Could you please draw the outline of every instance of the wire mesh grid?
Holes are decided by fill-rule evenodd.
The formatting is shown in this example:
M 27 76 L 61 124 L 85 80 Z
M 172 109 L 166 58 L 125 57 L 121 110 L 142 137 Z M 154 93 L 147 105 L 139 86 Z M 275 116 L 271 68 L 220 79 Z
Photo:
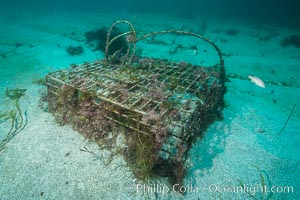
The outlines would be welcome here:
M 201 67 L 183 63 L 175 63 L 165 60 L 145 58 L 141 58 L 137 64 L 130 67 L 121 67 L 117 65 L 109 65 L 104 61 L 97 61 L 80 65 L 74 65 L 69 69 L 55 72 L 47 75 L 47 84 L 51 93 L 58 95 L 56 90 L 60 89 L 64 85 L 70 86 L 81 92 L 96 92 L 96 97 L 93 103 L 98 104 L 100 101 L 108 103 L 106 108 L 113 113 L 120 115 L 115 120 L 110 116 L 105 116 L 119 124 L 125 125 L 121 117 L 134 121 L 140 120 L 140 124 L 150 128 L 152 125 L 142 120 L 144 116 L 154 113 L 160 116 L 160 120 L 180 127 L 184 126 L 185 121 L 184 118 L 188 118 L 194 111 L 198 105 L 203 105 L 209 103 L 210 96 L 209 91 L 214 88 L 221 87 L 218 80 L 219 72 L 213 68 Z M 126 126 L 136 131 L 137 127 L 130 125 Z M 138 130 L 143 133 L 148 134 L 147 130 Z

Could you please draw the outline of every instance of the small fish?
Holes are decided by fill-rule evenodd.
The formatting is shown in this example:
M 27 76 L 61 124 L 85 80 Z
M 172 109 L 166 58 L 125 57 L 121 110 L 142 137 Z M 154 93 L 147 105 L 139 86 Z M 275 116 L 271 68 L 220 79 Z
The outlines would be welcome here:
M 260 87 L 265 88 L 265 84 L 264 83 L 260 78 L 253 76 L 249 75 L 248 77 L 251 81 L 252 82 L 256 84 L 256 85 Z
M 261 129 L 257 129 L 256 132 L 259 133 L 265 133 L 266 131 L 266 130 L 259 128 Z

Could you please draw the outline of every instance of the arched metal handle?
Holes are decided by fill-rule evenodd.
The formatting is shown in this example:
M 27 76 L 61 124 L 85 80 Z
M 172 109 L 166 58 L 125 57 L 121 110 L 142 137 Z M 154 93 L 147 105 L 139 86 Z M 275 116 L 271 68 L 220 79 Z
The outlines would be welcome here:
M 220 67 L 220 83 L 224 83 L 225 79 L 225 71 L 224 62 L 221 51 L 217 45 L 216 44 L 205 37 L 201 35 L 195 34 L 195 33 L 177 30 L 169 30 L 154 32 L 147 34 L 144 35 L 139 38 L 136 37 L 136 32 L 132 24 L 128 21 L 124 20 L 120 20 L 112 24 L 108 31 L 107 36 L 105 52 L 105 57 L 107 62 L 109 59 L 109 54 L 108 56 L 109 47 L 115 40 L 121 37 L 128 35 L 131 37 L 127 37 L 127 42 L 131 43 L 132 47 L 133 45 L 133 50 L 130 46 L 127 50 L 126 57 L 127 59 L 131 50 L 132 50 L 132 52 L 127 64 L 130 64 L 134 55 L 135 55 L 136 47 L 136 43 L 139 41 L 155 35 L 164 34 L 176 34 L 193 36 L 203 40 L 213 46 L 217 52 L 219 57 Z M 129 25 L 130 30 L 127 32 L 121 34 L 111 39 L 110 38 L 110 37 L 113 27 L 120 23 L 124 23 Z
M 164 30 L 166 31 L 151 32 L 153 33 L 146 34 L 136 40 L 137 43 L 139 41 L 155 35 L 164 34 L 169 34 L 169 33 L 173 34 L 188 35 L 196 37 L 203 40 L 213 46 L 217 52 L 219 57 L 220 67 L 220 82 L 224 82 L 225 75 L 225 71 L 224 62 L 221 51 L 217 45 L 216 44 L 205 37 L 201 35 L 196 34 L 191 32 L 182 31 L 178 30 Z
M 128 21 L 126 20 L 119 20 L 121 21 L 116 21 L 116 22 L 112 24 L 107 33 L 106 43 L 105 52 L 105 58 L 108 63 L 109 57 L 109 48 L 112 43 L 119 38 L 120 38 L 127 35 L 128 36 L 126 40 L 129 44 L 130 42 L 133 47 L 132 54 L 129 60 L 129 63 L 131 63 L 131 61 L 134 55 L 135 55 L 136 47 L 135 42 L 136 44 L 136 32 L 133 25 Z M 113 28 L 117 25 L 123 23 L 128 24 L 129 28 L 129 31 L 118 35 L 111 39 L 110 39 Z M 130 46 L 127 50 L 126 57 L 127 58 L 131 50 Z

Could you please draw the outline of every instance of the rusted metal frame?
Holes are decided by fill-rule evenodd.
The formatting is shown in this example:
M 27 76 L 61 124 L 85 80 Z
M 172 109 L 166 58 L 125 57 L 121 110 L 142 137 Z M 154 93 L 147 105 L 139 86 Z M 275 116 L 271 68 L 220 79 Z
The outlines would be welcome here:
M 133 89 L 137 87 L 143 87 L 139 85 L 140 83 L 145 81 L 145 79 L 139 82 L 138 80 L 133 86 L 132 86 L 128 88 L 127 89 L 129 93 L 132 89 Z M 133 95 L 135 96 L 131 96 L 127 98 L 121 102 L 123 104 L 125 102 L 129 99 L 133 97 L 137 97 L 137 95 Z M 119 95 L 113 99 L 117 99 L 121 96 L 123 95 L 121 94 Z M 131 105 L 128 106 L 132 107 L 132 103 Z M 124 82 L 127 84 L 129 83 Z
M 150 134 L 139 129 L 133 127 L 121 122 L 110 117 L 106 116 L 106 118 L 118 124 L 128 128 L 139 132 L 146 135 L 150 135 Z M 138 123 L 140 123 L 139 121 Z
M 53 80 L 54 81 L 58 82 L 62 84 L 69 85 L 67 86 L 74 87 L 72 85 L 61 80 L 51 76 L 47 75 L 47 78 L 49 78 Z
M 128 119 L 141 124 L 148 127 L 153 127 L 149 124 L 145 123 L 144 122 L 137 119 L 128 115 L 115 111 L 117 110 L 110 109 L 106 107 L 103 108 L 107 110 L 107 111 L 112 112 L 121 116 Z M 137 129 L 136 128 L 129 125 L 123 123 L 118 120 L 115 119 L 106 115 L 104 117 L 121 125 L 134 130 L 137 131 L 141 132 L 142 133 L 147 135 L 151 135 L 150 134 L 141 130 Z M 131 112 L 134 113 L 131 109 L 130 109 L 127 110 Z M 98 106 L 100 105 L 96 103 L 92 103 L 94 104 Z M 135 113 L 136 115 L 137 117 L 139 113 Z
M 162 102 L 159 102 L 152 99 L 148 99 L 150 100 L 148 101 L 141 107 L 138 108 L 142 109 L 152 101 L 157 103 L 157 104 L 152 110 L 156 109 L 159 105 L 161 105 Z M 191 71 L 190 69 L 190 71 L 186 71 L 182 73 L 181 74 L 179 78 L 176 77 L 176 79 L 178 79 L 184 75 L 185 74 L 186 74 Z M 164 78 L 164 82 L 170 78 L 168 76 L 165 80 Z M 166 110 L 165 112 L 160 115 L 162 116 L 168 111 Z M 148 88 L 146 86 L 148 85 L 145 86 L 139 86 L 141 87 L 145 87 L 147 90 Z M 167 98 L 171 96 L 173 94 L 169 94 L 167 97 Z M 139 102 L 141 99 L 138 99 L 135 103 Z M 151 83 L 147 84 L 150 85 L 150 84 Z M 175 87 L 174 91 L 176 89 Z M 176 101 L 178 99 L 177 97 Z M 153 91 L 155 91 L 154 89 Z
M 128 63 L 130 64 L 132 60 L 134 55 L 135 55 L 136 47 L 136 32 L 133 25 L 130 22 L 126 20 L 119 20 L 112 24 L 107 33 L 106 45 L 105 50 L 105 59 L 107 63 L 109 60 L 108 55 L 109 47 L 112 43 L 113 42 L 117 39 L 123 36 L 127 35 L 132 34 L 132 40 L 127 42 L 132 44 L 134 46 L 132 55 L 131 56 Z M 116 25 L 121 24 L 119 23 L 124 23 L 129 25 L 130 29 L 130 31 L 126 32 L 115 37 L 111 39 L 110 40 L 111 33 L 113 29 Z M 126 58 L 128 57 L 130 49 L 129 48 L 126 54 Z
M 144 86 L 140 85 L 141 83 L 146 81 L 147 80 L 151 79 L 151 76 L 149 76 L 143 79 L 135 85 L 128 89 L 128 91 L 130 91 L 136 87 L 146 88 L 144 89 L 148 90 L 147 86 L 151 85 L 151 83 L 148 83 L 148 84 Z M 139 99 L 132 104 L 128 106 L 132 107 L 138 102 L 140 101 L 138 100 L 141 100 L 139 96 L 132 96 L 135 97 L 139 97 Z M 145 104 L 147 104 L 152 101 L 156 101 L 154 100 L 150 100 Z M 158 69 L 158 71 L 162 71 L 164 69 Z M 140 108 L 140 109 L 145 108 L 143 107 L 147 105 L 145 105 L 141 107 Z
M 218 46 L 213 42 L 207 38 L 204 37 L 204 36 L 189 32 L 185 31 L 175 30 L 167 30 L 163 31 L 160 31 L 147 34 L 143 35 L 143 36 L 137 39 L 136 40 L 137 43 L 139 41 L 155 35 L 172 33 L 175 34 L 188 35 L 196 37 L 203 40 L 207 42 L 214 47 L 217 52 L 219 57 L 220 69 L 219 83 L 223 84 L 224 82 L 225 74 L 225 70 L 224 61 L 222 55 L 222 53 Z
M 104 117 L 121 125 L 129 128 L 133 130 L 135 130 L 147 135 L 149 135 L 149 133 L 147 133 L 141 130 L 139 130 L 131 126 L 125 124 L 119 121 L 105 115 Z M 134 118 L 130 117 L 127 115 L 125 115 L 114 110 L 108 109 L 106 107 L 106 110 L 110 110 L 108 111 L 113 112 L 117 114 L 121 115 L 121 116 L 136 122 L 139 123 L 140 123 L 146 126 L 151 127 L 151 125 L 141 122 Z M 56 92 L 52 91 L 49 92 L 55 95 L 55 96 L 59 96 Z M 98 106 L 100 105 L 94 102 L 92 103 Z M 129 108 L 128 110 L 132 112 L 131 108 L 130 110 Z M 53 85 L 50 85 L 48 86 L 53 87 Z M 115 105 L 114 103 L 111 104 Z M 123 106 L 122 108 L 124 108 Z
M 115 77 L 107 75 L 108 74 L 102 74 L 102 77 L 104 77 L 114 80 L 116 82 L 122 82 L 126 84 L 133 84 L 131 83 L 126 82 L 123 80 L 121 80 Z M 97 71 L 95 74 L 96 75 L 98 75 Z
M 67 73 L 69 76 L 72 75 L 76 75 L 81 72 L 85 72 L 88 71 L 93 68 L 97 68 L 97 66 L 91 66 L 87 69 L 88 68 L 83 68 L 83 65 L 78 65 L 76 68 L 80 70 L 74 71 L 69 69 L 65 69 L 55 72 L 55 74 L 60 75 L 63 71 L 63 73 Z
M 112 80 L 112 82 L 122 82 L 124 81 L 121 81 L 117 79 L 114 77 L 109 76 L 102 74 L 97 73 L 99 72 L 92 72 L 92 74 L 96 76 L 100 76 L 101 78 L 101 76 L 106 78 Z M 100 82 L 102 83 L 95 81 L 94 80 L 94 85 L 92 86 L 97 85 L 103 86 L 107 89 L 105 89 L 100 93 L 102 93 L 108 90 L 109 89 L 110 89 L 107 84 L 103 83 L 106 81 Z M 124 83 L 128 84 L 129 83 L 125 82 Z
M 201 75 L 198 75 L 195 79 L 195 80 L 190 83 L 188 87 L 185 88 L 187 92 L 189 88 L 201 78 Z M 182 109 L 182 108 L 179 110 L 182 110 L 186 112 L 191 113 L 191 111 L 188 111 Z M 191 101 L 193 101 L 192 99 Z M 193 92 L 193 94 L 194 94 L 194 93 Z
M 144 112 L 136 109 L 132 109 L 118 102 L 114 101 L 113 101 L 110 99 L 100 95 L 97 95 L 97 97 L 101 100 L 108 102 L 114 105 L 116 105 L 120 107 L 128 110 L 132 110 L 139 114 L 143 115 L 147 114 Z
M 201 78 L 201 75 L 198 75 L 198 76 L 189 86 L 185 88 L 181 86 L 176 86 L 178 87 L 174 88 L 174 91 L 176 91 L 176 88 L 180 87 L 185 89 L 186 92 L 188 88 L 192 86 L 191 85 Z M 182 106 L 178 111 L 178 112 L 183 111 L 183 112 L 192 113 L 191 111 L 187 111 L 182 109 Z M 177 95 L 176 99 L 173 101 L 177 101 L 179 98 L 183 98 L 183 96 L 181 95 Z M 165 113 L 169 110 L 164 111 L 161 115 L 161 116 L 165 115 Z M 172 96 L 171 94 L 170 96 Z M 173 93 L 174 95 L 174 92 Z

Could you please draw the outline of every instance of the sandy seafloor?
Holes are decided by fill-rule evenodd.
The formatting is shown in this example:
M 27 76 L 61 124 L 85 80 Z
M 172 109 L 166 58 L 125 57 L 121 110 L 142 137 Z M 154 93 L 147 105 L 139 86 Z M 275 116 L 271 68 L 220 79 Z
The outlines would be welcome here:
M 300 33 L 298 30 L 265 25 L 244 24 L 236 21 L 223 21 L 200 18 L 188 19 L 173 17 L 128 14 L 74 13 L 65 14 L 53 13 L 40 16 L 25 15 L 15 19 L 0 19 L 0 54 L 5 56 L 0 57 L 0 73 L 1 113 L 9 108 L 9 100 L 4 96 L 5 88 L 27 88 L 26 95 L 22 97 L 21 108 L 28 112 L 28 124 L 25 129 L 12 139 L 0 154 L 0 200 L 26 199 L 161 199 L 253 199 L 247 193 L 221 192 L 209 191 L 210 185 L 226 186 L 239 186 L 239 179 L 250 187 L 262 183 L 256 166 L 262 171 L 268 186 L 293 186 L 293 192 L 287 193 L 281 192 L 264 194 L 264 199 L 297 199 L 300 195 L 300 156 L 299 152 L 300 140 L 300 104 L 300 49 L 295 47 L 281 47 L 280 41 L 287 36 Z M 197 140 L 190 151 L 187 166 L 188 171 L 185 181 L 186 185 L 192 184 L 199 191 L 189 191 L 184 195 L 172 192 L 166 194 L 146 192 L 135 192 L 135 178 L 121 156 L 114 156 L 112 162 L 108 164 L 109 152 L 101 149 L 68 126 L 58 126 L 52 115 L 39 108 L 40 91 L 42 87 L 32 83 L 49 72 L 67 67 L 72 63 L 81 63 L 103 58 L 103 54 L 98 51 L 94 52 L 83 42 L 75 41 L 74 37 L 79 40 L 84 39 L 84 32 L 104 26 L 109 26 L 115 19 L 130 19 L 140 32 L 148 33 L 155 30 L 178 29 L 198 31 L 203 20 L 207 23 L 207 29 L 204 34 L 218 45 L 225 55 L 226 72 L 238 75 L 245 79 L 231 78 L 226 84 L 228 90 L 225 97 L 226 106 L 223 112 L 225 119 L 213 123 L 204 134 L 203 138 Z M 214 64 L 219 60 L 213 49 L 199 41 L 197 55 L 190 49 L 171 56 L 168 50 L 173 46 L 143 44 L 143 55 L 170 58 L 205 65 Z M 83 45 L 85 52 L 78 56 L 69 56 L 65 50 L 68 45 Z M 266 88 L 260 88 L 246 79 L 249 74 L 261 77 L 266 83 Z M 175 40 L 187 46 L 198 41 L 187 37 L 181 37 Z M 294 104 L 297 105 L 284 131 L 277 135 L 284 124 Z M 101 160 L 90 154 L 80 151 L 84 146 L 101 156 Z M 225 31 L 230 28 L 237 28 L 240 32 L 235 36 L 226 35 Z M 2 123 L 0 135 L 2 138 L 9 127 Z M 270 35 L 270 41 L 259 41 L 258 36 Z M 168 40 L 169 45 L 174 36 L 160 37 Z M 255 193 L 255 197 L 260 199 L 260 193 Z M 24 44 L 16 49 L 16 43 Z

